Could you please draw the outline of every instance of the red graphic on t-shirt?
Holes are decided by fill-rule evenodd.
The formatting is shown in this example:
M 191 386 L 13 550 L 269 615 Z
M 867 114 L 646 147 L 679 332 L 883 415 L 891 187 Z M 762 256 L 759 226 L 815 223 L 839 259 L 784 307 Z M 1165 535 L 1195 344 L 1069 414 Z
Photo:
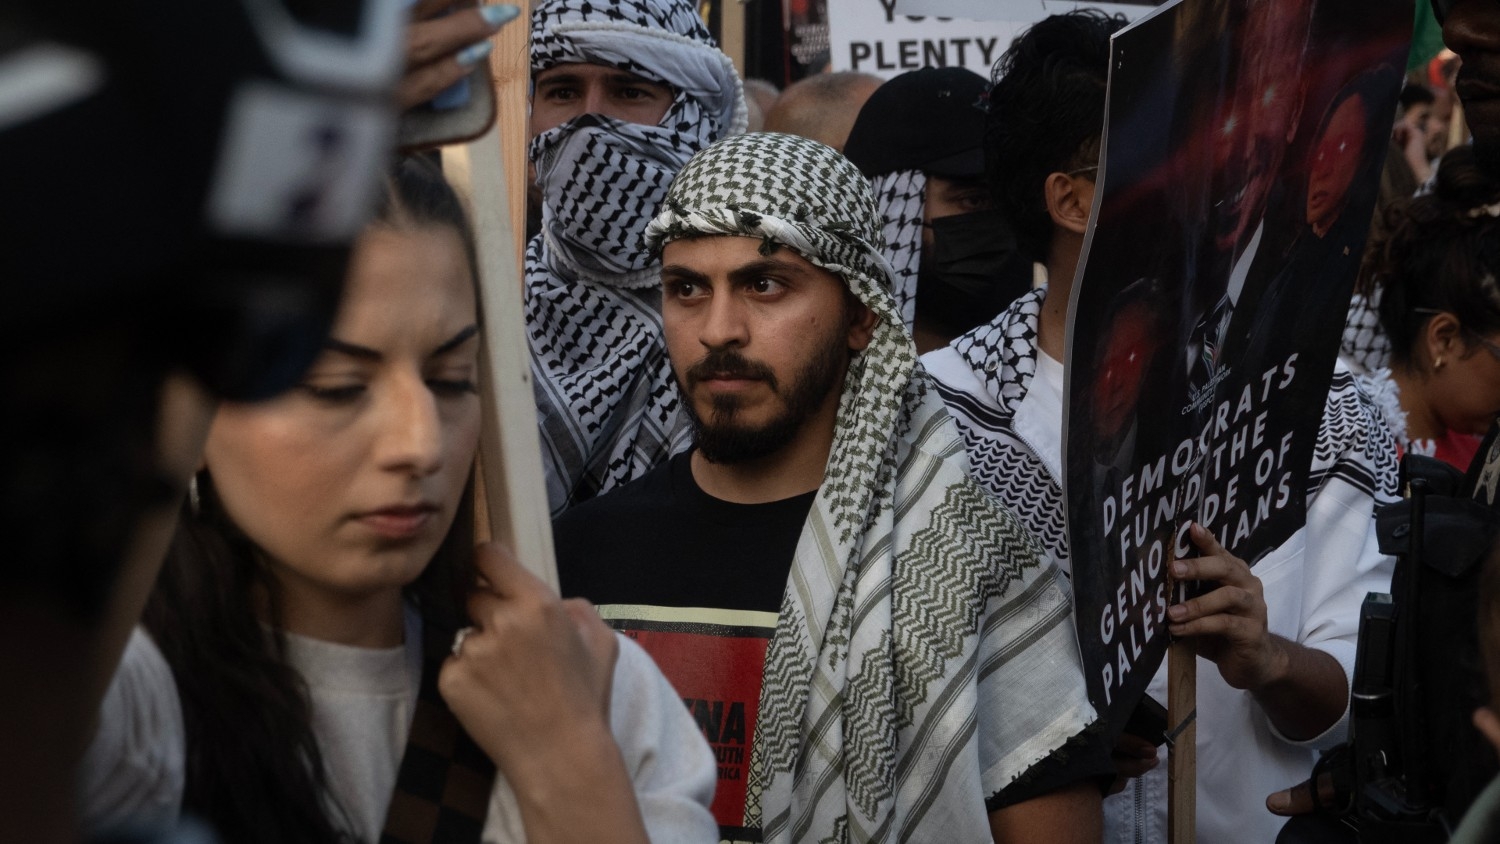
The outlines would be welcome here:
M 744 829 L 746 789 L 765 655 L 772 628 L 725 627 L 699 623 L 672 625 L 656 622 L 641 630 L 629 620 L 617 620 L 611 622 L 636 641 L 652 656 L 699 724 L 718 762 L 718 782 L 712 809 L 722 833 L 732 840 L 760 841 L 759 831 Z

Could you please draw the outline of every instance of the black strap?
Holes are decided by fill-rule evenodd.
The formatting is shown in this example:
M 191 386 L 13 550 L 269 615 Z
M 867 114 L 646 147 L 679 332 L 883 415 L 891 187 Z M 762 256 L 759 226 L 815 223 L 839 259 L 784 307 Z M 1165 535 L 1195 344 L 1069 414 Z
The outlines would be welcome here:
M 381 844 L 475 844 L 480 841 L 495 777 L 495 765 L 467 735 L 438 692 L 438 674 L 450 650 L 452 633 L 424 622 L 422 677 L 415 713 L 380 840 Z

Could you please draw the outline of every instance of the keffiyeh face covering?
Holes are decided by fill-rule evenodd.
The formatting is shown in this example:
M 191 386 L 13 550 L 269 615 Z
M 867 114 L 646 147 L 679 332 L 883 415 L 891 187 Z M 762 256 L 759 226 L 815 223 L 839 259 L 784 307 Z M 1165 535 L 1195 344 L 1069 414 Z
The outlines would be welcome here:
M 537 180 L 543 196 L 543 233 L 551 256 L 580 277 L 625 287 L 654 287 L 657 278 L 641 237 L 646 224 L 655 213 L 674 175 L 699 147 L 707 145 L 708 138 L 695 136 L 689 144 L 676 134 L 595 114 L 585 114 L 537 137 L 531 145 Z M 689 104 L 680 96 L 672 109 Z
M 1066 591 L 1055 568 L 1040 563 L 1037 545 L 1015 518 L 969 480 L 962 442 L 920 363 L 890 292 L 891 268 L 881 253 L 880 219 L 869 184 L 852 164 L 827 146 L 792 136 L 760 133 L 723 140 L 698 155 L 680 173 L 646 235 L 653 251 L 683 236 L 749 236 L 793 252 L 839 277 L 878 318 L 871 342 L 850 359 L 823 481 L 802 531 L 765 665 L 749 782 L 745 826 L 761 828 L 764 841 L 980 841 L 990 837 L 985 801 L 1094 719 L 1086 699 Z
M 658 209 L 672 177 L 694 153 L 724 135 L 744 130 L 746 114 L 740 83 L 730 60 L 716 48 L 690 0 L 543 0 L 533 12 L 531 62 L 533 75 L 560 64 L 585 63 L 615 67 L 671 87 L 675 98 L 658 126 L 634 124 L 598 115 L 583 115 L 536 137 L 528 150 L 543 194 L 543 232 L 526 251 L 526 310 L 549 500 L 553 513 L 640 476 L 686 443 L 688 436 L 660 332 L 658 268 L 644 248 L 643 229 Z
M 533 16 L 531 62 L 533 75 L 560 64 L 585 63 L 615 67 L 672 88 L 675 98 L 659 125 L 647 126 L 593 114 L 582 116 L 535 137 L 528 150 L 543 197 L 543 229 L 550 252 L 570 269 L 590 279 L 626 286 L 652 286 L 657 282 L 642 243 L 643 228 L 655 214 L 673 176 L 692 155 L 719 137 L 744 130 L 746 117 L 741 89 L 731 62 L 718 50 L 691 4 L 658 0 L 619 1 L 560 0 L 540 5 Z

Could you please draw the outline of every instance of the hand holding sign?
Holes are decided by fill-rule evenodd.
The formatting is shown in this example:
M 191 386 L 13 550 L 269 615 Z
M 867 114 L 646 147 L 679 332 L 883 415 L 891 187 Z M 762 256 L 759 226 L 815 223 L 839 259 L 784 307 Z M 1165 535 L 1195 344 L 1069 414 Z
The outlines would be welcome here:
M 439 691 L 466 731 L 493 760 L 513 792 L 527 841 L 590 842 L 605 840 L 632 844 L 649 842 L 625 760 L 611 732 L 610 697 L 620 641 L 584 600 L 561 600 L 551 588 L 500 545 L 486 544 L 476 550 L 475 561 L 483 582 L 468 603 L 469 614 L 476 626 L 460 636 L 439 675 Z
M 608 715 L 611 680 L 619 648 L 615 636 L 585 600 L 562 600 L 541 580 L 523 568 L 504 547 L 489 543 L 476 549 L 475 562 L 485 583 L 468 601 L 468 612 L 476 626 L 460 638 L 440 674 L 439 687 L 446 702 L 475 741 L 511 779 L 543 757 L 558 756 L 582 737 L 598 736 L 602 746 L 610 742 Z
M 1199 655 L 1215 663 L 1227 685 L 1251 692 L 1276 729 L 1293 742 L 1314 738 L 1339 721 L 1348 701 L 1348 681 L 1342 665 L 1328 652 L 1267 632 L 1267 609 L 1260 580 L 1243 560 L 1226 551 L 1215 536 L 1199 525 L 1193 524 L 1189 535 L 1205 556 L 1173 562 L 1173 579 L 1213 581 L 1219 585 L 1212 592 L 1168 608 L 1169 632 L 1178 637 L 1192 639 Z
M 1108 794 L 1112 795 L 1123 791 L 1130 779 L 1142 776 L 1159 765 L 1160 760 L 1157 746 L 1145 739 L 1124 732 L 1116 741 L 1112 751 L 1112 758 L 1116 767 L 1116 776 L 1108 790 Z
M 1199 524 L 1192 524 L 1189 535 L 1204 556 L 1179 560 L 1172 564 L 1171 575 L 1176 581 L 1212 581 L 1219 585 L 1212 591 L 1168 608 L 1169 631 L 1174 637 L 1195 637 L 1198 654 L 1216 664 L 1225 681 L 1234 688 L 1255 691 L 1286 673 L 1287 655 L 1268 630 L 1266 606 L 1260 580 L 1254 575 L 1246 562 L 1225 549 L 1213 534 Z

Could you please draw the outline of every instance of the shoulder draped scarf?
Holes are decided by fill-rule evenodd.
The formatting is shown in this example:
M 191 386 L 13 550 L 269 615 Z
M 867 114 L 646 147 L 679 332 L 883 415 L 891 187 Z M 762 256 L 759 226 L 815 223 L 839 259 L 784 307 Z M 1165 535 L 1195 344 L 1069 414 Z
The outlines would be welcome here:
M 695 157 L 679 174 L 647 236 L 652 250 L 690 234 L 760 237 L 768 250 L 783 246 L 842 279 L 879 318 L 871 344 L 850 361 L 824 481 L 801 534 L 766 663 L 752 758 L 746 824 L 761 827 L 766 842 L 812 841 L 989 840 L 985 801 L 1096 718 L 1086 699 L 1067 589 L 1019 521 L 968 478 L 962 442 L 922 367 L 890 293 L 891 271 L 881 252 L 880 220 L 869 184 L 850 163 L 822 144 L 785 135 L 752 134 L 721 141 Z

